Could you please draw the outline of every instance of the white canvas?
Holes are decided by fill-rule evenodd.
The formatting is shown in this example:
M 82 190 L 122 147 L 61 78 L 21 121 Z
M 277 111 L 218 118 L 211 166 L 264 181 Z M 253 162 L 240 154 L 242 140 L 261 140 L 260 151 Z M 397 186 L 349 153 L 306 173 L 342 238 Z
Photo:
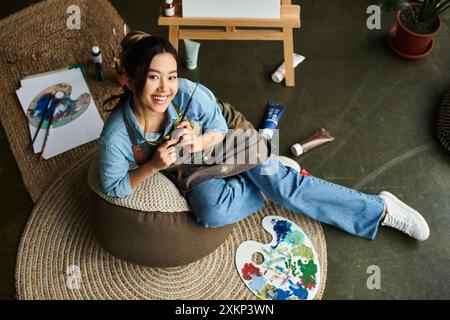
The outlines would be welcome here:
M 257 18 L 280 19 L 280 0 L 226 0 L 228 1 L 220 0 L 182 0 L 182 13 L 183 17 L 198 18 Z

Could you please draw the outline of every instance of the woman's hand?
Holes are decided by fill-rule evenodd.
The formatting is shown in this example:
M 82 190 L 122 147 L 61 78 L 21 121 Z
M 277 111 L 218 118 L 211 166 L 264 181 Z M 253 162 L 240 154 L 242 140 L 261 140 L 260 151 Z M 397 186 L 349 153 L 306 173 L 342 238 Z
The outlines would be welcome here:
M 130 184 L 132 189 L 134 189 L 140 185 L 144 181 L 155 174 L 159 171 L 167 168 L 173 164 L 176 160 L 176 155 L 175 148 L 172 146 L 177 143 L 177 140 L 168 140 L 160 145 L 156 150 L 153 156 L 147 161 L 136 169 L 130 172 Z
M 178 141 L 177 147 L 181 147 L 185 148 L 188 152 L 193 153 L 202 150 L 202 141 L 201 136 L 197 136 L 194 129 L 190 125 L 189 121 L 181 121 L 177 126 L 172 137 Z
M 176 161 L 176 150 L 173 146 L 179 141 L 172 139 L 161 144 L 156 150 L 149 162 L 153 168 L 159 171 L 167 168 L 171 165 Z

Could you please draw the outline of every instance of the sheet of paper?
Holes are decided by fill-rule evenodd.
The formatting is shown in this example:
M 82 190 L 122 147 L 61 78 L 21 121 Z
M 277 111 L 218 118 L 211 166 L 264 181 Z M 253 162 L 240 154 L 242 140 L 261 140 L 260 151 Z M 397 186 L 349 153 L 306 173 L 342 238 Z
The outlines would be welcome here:
M 47 159 L 83 144 L 94 140 L 99 137 L 103 127 L 103 123 L 80 68 L 66 69 L 49 72 L 35 76 L 29 76 L 22 80 L 22 87 L 16 91 L 18 97 L 29 123 L 30 137 L 30 144 L 48 107 L 48 111 L 45 116 L 33 147 L 35 153 L 42 152 L 46 135 L 48 134 L 47 143 L 42 158 Z M 55 99 L 55 94 L 59 92 L 63 96 L 59 99 Z M 48 132 L 50 119 L 53 124 Z

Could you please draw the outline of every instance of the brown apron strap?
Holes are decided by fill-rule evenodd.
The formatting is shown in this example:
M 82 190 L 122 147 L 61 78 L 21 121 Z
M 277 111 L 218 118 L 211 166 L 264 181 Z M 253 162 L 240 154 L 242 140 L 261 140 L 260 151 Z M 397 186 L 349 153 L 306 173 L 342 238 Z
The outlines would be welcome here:
M 131 143 L 133 147 L 137 145 L 137 139 L 134 131 L 131 125 L 130 121 L 126 112 L 126 107 L 123 107 L 123 116 L 127 132 Z

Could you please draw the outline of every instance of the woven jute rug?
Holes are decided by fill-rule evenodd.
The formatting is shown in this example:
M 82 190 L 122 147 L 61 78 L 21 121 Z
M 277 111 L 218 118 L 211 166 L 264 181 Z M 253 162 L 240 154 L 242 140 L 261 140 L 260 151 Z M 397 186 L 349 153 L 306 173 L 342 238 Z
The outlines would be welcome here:
M 25 227 L 18 250 L 16 266 L 16 298 L 21 299 L 199 299 L 228 300 L 257 299 L 245 285 L 238 274 L 234 260 L 235 250 L 243 242 L 251 239 L 265 244 L 271 241 L 271 235 L 261 227 L 262 218 L 267 215 L 278 215 L 286 217 L 300 226 L 311 240 L 317 252 L 321 271 L 321 281 L 316 300 L 321 298 L 326 284 L 327 268 L 327 258 L 325 237 L 320 223 L 266 201 L 266 207 L 236 224 L 232 233 L 222 245 L 208 256 L 188 265 L 170 268 L 151 268 L 127 263 L 112 256 L 98 245 L 90 229 L 87 214 L 88 192 L 87 175 L 90 164 L 96 153 L 94 150 L 83 157 L 56 180 L 38 201 Z
M 77 63 L 81 63 L 87 75 L 89 88 L 99 109 L 104 99 L 121 91 L 114 80 L 112 66 L 112 50 L 115 46 L 112 28 L 122 37 L 124 22 L 108 0 L 44 0 L 0 21 L 0 118 L 25 185 L 34 203 L 57 177 L 75 161 L 95 146 L 95 142 L 84 145 L 45 161 L 40 161 L 40 155 L 33 153 L 30 146 L 31 140 L 27 120 L 14 91 L 20 87 L 20 80 L 26 76 L 59 69 Z M 93 45 L 99 45 L 103 52 L 105 81 L 96 81 L 94 67 L 90 59 L 90 50 Z M 71 14 L 67 12 L 70 5 L 79 6 L 81 19 L 80 29 L 68 29 L 67 21 Z M 101 111 L 102 119 L 107 117 Z

